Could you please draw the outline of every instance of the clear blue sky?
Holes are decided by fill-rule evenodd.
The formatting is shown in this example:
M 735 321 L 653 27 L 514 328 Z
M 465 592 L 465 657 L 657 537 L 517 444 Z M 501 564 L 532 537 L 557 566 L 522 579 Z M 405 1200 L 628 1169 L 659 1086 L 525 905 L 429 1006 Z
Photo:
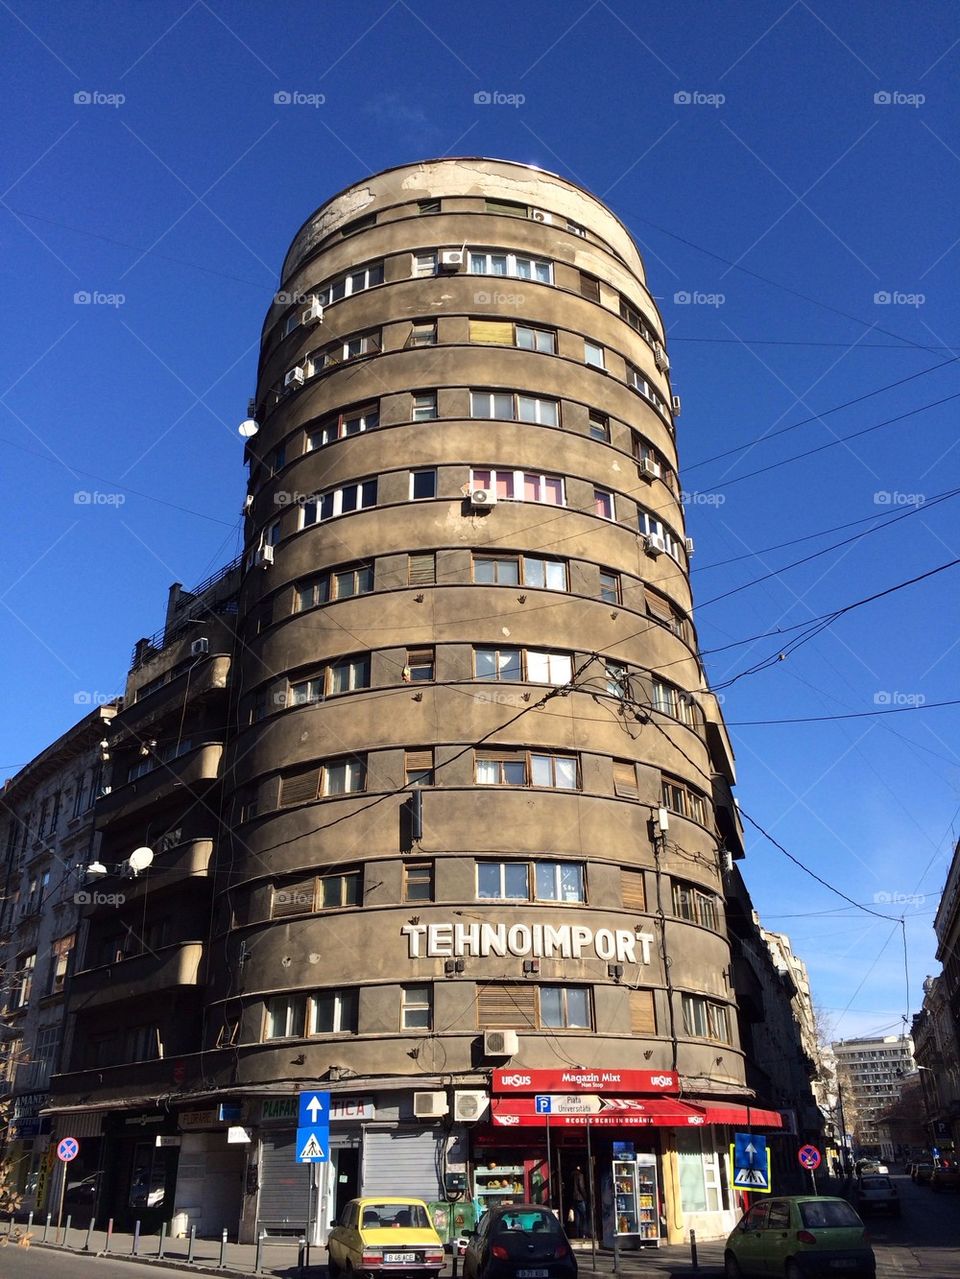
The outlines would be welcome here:
M 426 0 L 352 4 L 202 0 L 68 4 L 18 0 L 0 5 L 7 123 L 0 224 L 6 312 L 0 428 L 8 463 L 0 596 L 6 673 L 0 761 L 7 776 L 78 718 L 77 693 L 103 697 L 121 690 L 133 640 L 160 627 L 169 582 L 194 583 L 236 552 L 244 478 L 236 426 L 254 389 L 259 331 L 286 245 L 303 219 L 337 189 L 384 167 L 439 154 L 505 156 L 574 177 L 606 200 L 638 238 L 670 333 L 674 386 L 684 400 L 678 431 L 701 602 L 767 573 L 766 581 L 697 611 L 704 649 L 817 616 L 960 556 L 960 500 L 930 501 L 960 485 L 957 400 L 738 483 L 756 469 L 960 392 L 960 366 L 925 372 L 958 352 L 960 12 L 945 5 L 693 3 L 642 7 L 624 0 L 467 4 Z M 933 962 L 932 918 L 956 829 L 960 789 L 957 707 L 827 723 L 739 727 L 741 721 L 842 714 L 956 696 L 960 629 L 960 577 L 955 569 L 850 614 L 776 665 L 725 689 L 745 808 L 792 852 L 859 902 L 908 919 L 912 1008 Z M 754 834 L 745 871 L 765 922 L 788 931 L 810 967 L 816 996 L 844 1034 L 899 1028 L 904 1006 L 903 954 L 889 924 L 846 908 Z M 719 685 L 777 648 L 771 639 L 711 656 L 710 679 Z M 910 518 L 779 574 L 781 566 L 909 510 Z M 693 464 L 806 418 L 796 430 L 695 469 Z M 824 418 L 816 414 L 916 373 L 922 376 Z M 766 548 L 856 520 L 854 528 L 776 551 Z M 323 105 L 275 104 L 277 92 L 324 96 Z M 481 91 L 524 98 L 519 105 L 474 102 Z M 125 498 L 76 503 L 77 491 Z

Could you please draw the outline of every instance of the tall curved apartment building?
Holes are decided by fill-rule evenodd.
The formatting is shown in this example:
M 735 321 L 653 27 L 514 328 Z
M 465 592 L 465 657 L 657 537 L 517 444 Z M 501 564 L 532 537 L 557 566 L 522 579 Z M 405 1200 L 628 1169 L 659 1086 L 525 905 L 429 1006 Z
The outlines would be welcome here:
M 205 952 L 204 1051 L 185 1058 L 156 1123 L 180 1148 L 154 1177 L 187 1220 L 255 1233 L 312 1231 L 320 1240 L 350 1195 L 400 1191 L 453 1202 L 453 1224 L 465 1227 L 476 1208 L 530 1196 L 568 1212 L 575 1168 L 592 1169 L 596 1228 L 638 1243 L 724 1235 L 737 1209 L 724 1162 L 732 1125 L 777 1128 L 781 1121 L 746 1084 L 724 898 L 724 871 L 743 851 L 730 742 L 697 653 L 677 452 L 677 414 L 663 325 L 632 237 L 609 208 L 573 182 L 516 162 L 461 157 L 396 167 L 357 183 L 323 203 L 294 237 L 263 331 L 249 477 L 220 833 L 213 856 L 214 927 Z M 297 1163 L 297 1093 L 318 1088 L 331 1092 L 330 1155 L 311 1189 L 310 1169 Z M 640 1191 L 628 1204 L 619 1187 L 632 1175 Z M 228 1124 L 242 1125 L 248 1139 L 228 1145 Z

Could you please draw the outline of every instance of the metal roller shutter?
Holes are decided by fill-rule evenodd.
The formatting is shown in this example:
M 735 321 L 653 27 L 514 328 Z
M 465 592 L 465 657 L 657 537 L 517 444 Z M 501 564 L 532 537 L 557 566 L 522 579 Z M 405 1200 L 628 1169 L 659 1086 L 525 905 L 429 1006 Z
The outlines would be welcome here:
M 363 1140 L 363 1171 L 362 1192 L 364 1196 L 409 1194 L 429 1202 L 444 1198 L 439 1186 L 438 1168 L 439 1146 L 441 1135 L 437 1129 L 422 1129 L 379 1131 L 366 1131 Z
M 259 1207 L 259 1228 L 265 1228 L 270 1233 L 302 1232 L 306 1228 L 309 1196 L 309 1165 L 295 1163 L 295 1131 L 285 1130 L 263 1136 L 261 1151 Z

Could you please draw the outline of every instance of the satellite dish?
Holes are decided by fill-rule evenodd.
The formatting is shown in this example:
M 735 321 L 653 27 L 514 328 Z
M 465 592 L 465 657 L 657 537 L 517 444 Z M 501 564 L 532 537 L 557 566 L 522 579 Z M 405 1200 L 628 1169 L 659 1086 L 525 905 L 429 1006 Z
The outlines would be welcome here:
M 154 853 L 152 849 L 144 846 L 134 850 L 127 859 L 127 863 L 134 875 L 147 868 L 152 862 L 154 858 Z
M 250 438 L 257 434 L 260 428 L 256 420 L 252 418 L 248 418 L 241 422 L 238 428 L 238 433 L 244 438 Z
M 98 860 L 85 867 L 85 875 L 90 881 L 104 877 L 108 873 L 105 865 Z

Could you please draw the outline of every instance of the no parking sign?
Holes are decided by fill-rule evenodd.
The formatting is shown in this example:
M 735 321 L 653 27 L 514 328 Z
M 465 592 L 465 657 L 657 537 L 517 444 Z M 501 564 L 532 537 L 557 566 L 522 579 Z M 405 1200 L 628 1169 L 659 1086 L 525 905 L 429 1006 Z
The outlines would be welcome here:
M 77 1139 L 73 1137 L 64 1137 L 59 1142 L 57 1148 L 57 1155 L 58 1159 L 64 1162 L 69 1162 L 76 1158 L 79 1152 L 79 1143 Z

